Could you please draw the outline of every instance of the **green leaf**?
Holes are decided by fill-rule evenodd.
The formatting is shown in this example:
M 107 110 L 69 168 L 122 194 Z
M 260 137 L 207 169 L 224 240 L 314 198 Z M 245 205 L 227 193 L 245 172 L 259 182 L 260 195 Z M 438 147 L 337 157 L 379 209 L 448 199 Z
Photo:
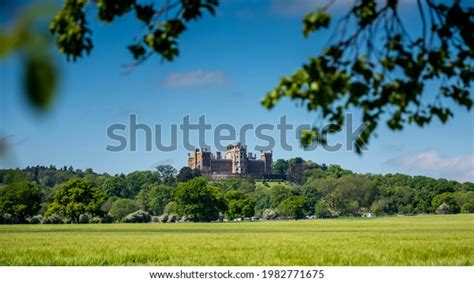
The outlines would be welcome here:
M 137 18 L 147 24 L 147 25 L 150 24 L 151 20 L 156 12 L 153 8 L 153 6 L 151 5 L 140 5 L 136 4 L 135 7 L 136 14 Z
M 25 93 L 30 104 L 34 107 L 40 110 L 46 109 L 51 103 L 54 97 L 55 91 L 57 84 L 57 71 L 51 60 L 48 56 L 43 56 L 34 54 L 36 55 L 27 55 L 26 60 L 24 74 L 24 80 Z
M 313 32 L 322 28 L 328 28 L 330 24 L 331 19 L 331 15 L 328 13 L 324 11 L 317 11 L 319 12 L 310 13 L 306 15 L 303 21 L 303 32 L 305 37 L 307 37 Z

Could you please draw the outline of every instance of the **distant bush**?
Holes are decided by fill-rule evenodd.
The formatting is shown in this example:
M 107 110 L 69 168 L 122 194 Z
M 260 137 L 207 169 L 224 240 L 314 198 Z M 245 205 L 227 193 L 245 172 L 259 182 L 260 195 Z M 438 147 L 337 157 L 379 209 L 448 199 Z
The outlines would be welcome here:
M 43 221 L 43 216 L 41 215 L 36 215 L 27 219 L 27 222 L 31 224 L 41 224 Z
M 109 215 L 116 221 L 126 220 L 125 219 L 125 217 L 129 215 L 134 213 L 135 211 L 139 210 L 139 208 L 135 200 L 129 199 L 122 199 L 122 198 L 113 202 L 109 211 Z
M 151 221 L 151 215 L 147 212 L 142 210 L 138 210 L 138 211 L 132 213 L 128 215 L 124 218 L 123 222 L 130 223 L 146 223 Z
M 81 224 L 85 224 L 89 223 L 90 217 L 86 214 L 81 214 L 79 217 L 79 221 L 77 222 Z
M 168 214 L 164 214 L 159 217 L 159 222 L 164 223 L 168 222 Z
M 185 216 L 182 216 L 180 220 L 183 222 L 188 222 L 193 221 L 192 218 L 192 217 L 184 215 Z
M 173 223 L 178 221 L 178 217 L 177 214 L 170 214 L 168 217 L 168 221 L 166 222 L 170 223 Z
M 330 218 L 332 217 L 332 213 L 325 202 L 326 201 L 320 201 L 316 204 L 315 209 L 315 214 L 317 218 Z
M 158 216 L 151 216 L 151 222 L 154 223 L 160 223 L 160 217 Z
M 271 209 L 267 209 L 263 212 L 262 217 L 266 220 L 272 220 L 278 217 L 278 215 L 276 211 Z
M 46 224 L 60 224 L 64 223 L 64 218 L 57 214 L 53 214 L 49 216 L 45 218 L 44 217 L 43 223 Z
M 111 216 L 107 214 L 105 215 L 101 218 L 101 223 L 113 223 L 114 221 L 113 217 L 111 217 Z
M 102 218 L 98 217 L 93 217 L 89 219 L 89 223 L 93 224 L 97 224 L 102 223 Z
M 170 202 L 164 207 L 164 211 L 162 212 L 165 214 L 175 213 L 176 211 L 176 202 L 172 201 Z
M 278 206 L 278 211 L 279 215 L 288 218 L 296 219 L 300 219 L 304 217 L 305 211 L 305 207 L 307 204 L 308 200 L 306 197 L 300 196 L 290 196 L 281 202 Z
M 0 218 L 0 223 L 3 224 L 11 224 L 16 223 L 13 221 L 15 221 L 12 215 L 8 213 L 4 213 Z
M 474 213 L 474 203 L 470 202 L 468 202 L 464 203 L 461 207 L 461 212 L 464 213 Z

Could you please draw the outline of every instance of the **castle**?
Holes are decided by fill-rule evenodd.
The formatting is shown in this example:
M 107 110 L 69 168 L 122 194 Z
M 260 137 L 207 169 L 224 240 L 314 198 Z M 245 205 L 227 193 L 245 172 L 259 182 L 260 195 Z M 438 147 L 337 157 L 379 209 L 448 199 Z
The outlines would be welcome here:
M 200 170 L 202 175 L 209 176 L 215 179 L 245 176 L 256 177 L 260 177 L 272 174 L 272 152 L 260 152 L 260 159 L 257 159 L 255 154 L 247 153 L 247 146 L 240 143 L 238 143 L 227 146 L 224 159 L 222 157 L 221 152 L 216 152 L 216 156 L 206 149 L 197 149 L 192 154 L 188 152 L 188 168 Z

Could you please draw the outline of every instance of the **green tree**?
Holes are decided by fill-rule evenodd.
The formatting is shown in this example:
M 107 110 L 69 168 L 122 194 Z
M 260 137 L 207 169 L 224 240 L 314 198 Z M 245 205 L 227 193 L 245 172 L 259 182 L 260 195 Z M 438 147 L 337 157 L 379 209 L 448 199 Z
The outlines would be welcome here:
M 224 215 L 229 219 L 251 217 L 255 214 L 255 208 L 256 200 L 240 191 L 232 190 L 234 191 L 228 191 L 224 196 L 227 205 L 227 209 Z
M 151 184 L 154 184 L 158 182 L 158 174 L 157 172 L 147 171 L 134 171 L 136 172 L 129 173 L 126 177 L 126 194 L 128 198 L 134 198 L 142 188 L 143 186 Z
M 158 174 L 158 180 L 161 182 L 169 185 L 174 184 L 174 183 L 176 179 L 176 174 L 177 172 L 175 168 L 170 165 L 160 165 L 156 167 Z
M 273 165 L 273 169 L 272 169 L 275 174 L 287 175 L 289 166 L 287 161 L 283 159 L 278 159 Z
M 150 212 L 155 215 L 162 214 L 164 210 L 166 205 L 171 201 L 173 188 L 164 184 L 153 184 L 155 185 L 151 185 L 151 188 L 149 196 L 149 201 L 148 203 Z
M 221 190 L 218 188 L 209 184 L 205 178 L 199 177 L 186 182 L 178 184 L 173 193 L 173 197 L 176 203 L 176 211 L 181 216 L 185 216 L 194 221 L 211 221 L 219 218 L 220 212 L 225 211 L 225 202 Z
M 277 209 L 280 216 L 287 217 L 295 219 L 299 219 L 303 218 L 306 212 L 306 209 L 308 200 L 306 197 L 302 196 L 290 196 L 280 203 Z
M 328 206 L 325 202 L 324 200 L 321 200 L 317 202 L 315 206 L 315 214 L 317 218 L 328 218 L 332 217 L 332 215 L 331 211 Z
M 114 176 L 110 177 L 106 179 L 102 185 L 102 190 L 105 192 L 108 197 L 122 197 L 127 198 L 131 195 L 130 194 L 127 187 L 127 181 L 125 175 L 121 174 L 122 175 Z
M 184 182 L 193 179 L 193 178 L 201 176 L 201 174 L 199 170 L 195 169 L 194 170 L 186 166 L 181 168 L 176 178 L 178 182 Z
M 135 200 L 129 199 L 125 199 L 121 198 L 123 199 L 118 199 L 112 203 L 111 207 L 109 211 L 109 215 L 116 221 L 121 221 L 126 216 L 140 209 Z
M 287 174 L 288 180 L 298 184 L 302 184 L 304 181 L 304 176 L 305 162 L 302 158 L 298 157 L 288 160 L 288 172 Z
M 7 214 L 11 215 L 15 222 L 25 222 L 27 217 L 30 217 L 37 214 L 41 207 L 41 191 L 36 185 L 23 181 L 14 183 L 1 187 L 0 185 L 0 216 Z
M 59 187 L 59 189 L 54 193 L 53 202 L 49 205 L 45 215 L 58 214 L 65 216 L 69 220 L 74 223 L 78 223 L 80 215 L 88 213 L 94 215 L 101 215 L 101 207 L 105 200 L 105 194 L 95 186 L 95 184 L 84 179 L 72 179 Z
M 283 185 L 274 185 L 268 190 L 269 202 L 269 206 L 265 207 L 266 208 L 277 208 L 279 204 L 287 198 L 293 195 L 294 194 L 294 190 L 289 186 Z
M 434 197 L 432 201 L 432 207 L 435 211 L 436 210 L 441 207 L 442 207 L 442 212 L 440 213 L 459 213 L 460 209 L 460 208 L 457 203 L 456 199 L 453 193 L 447 192 L 445 192 Z

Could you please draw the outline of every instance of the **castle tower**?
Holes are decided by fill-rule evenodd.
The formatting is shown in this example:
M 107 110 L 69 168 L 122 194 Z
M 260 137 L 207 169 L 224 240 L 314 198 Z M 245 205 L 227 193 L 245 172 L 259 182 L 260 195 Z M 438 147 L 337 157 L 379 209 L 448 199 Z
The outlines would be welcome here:
M 201 172 L 206 173 L 210 173 L 211 171 L 211 152 L 206 149 L 201 149 L 202 156 L 201 159 Z
M 265 152 L 261 151 L 260 159 L 264 161 L 264 168 L 265 174 L 272 174 L 272 151 L 270 152 Z
M 238 143 L 236 144 L 227 146 L 226 157 L 226 159 L 231 159 L 232 161 L 232 173 L 243 174 L 247 173 L 247 155 L 246 146 L 241 144 L 242 143 Z

